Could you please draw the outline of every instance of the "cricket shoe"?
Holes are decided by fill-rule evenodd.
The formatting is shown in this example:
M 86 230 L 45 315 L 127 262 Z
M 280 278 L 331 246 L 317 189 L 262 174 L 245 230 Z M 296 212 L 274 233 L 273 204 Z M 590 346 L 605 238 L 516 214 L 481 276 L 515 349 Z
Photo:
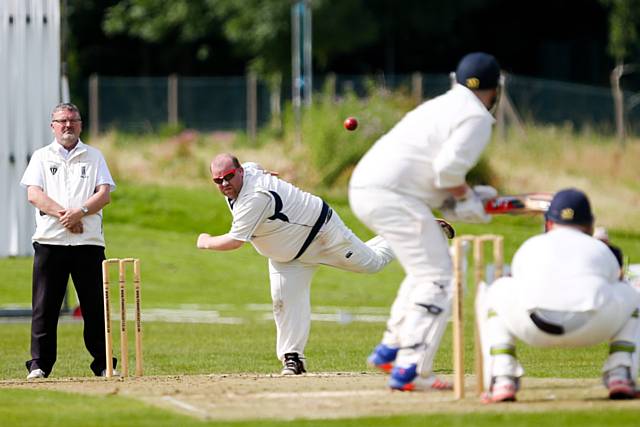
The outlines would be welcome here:
M 489 403 L 512 402 L 516 401 L 516 394 L 519 388 L 519 382 L 517 378 L 509 376 L 498 376 L 493 379 L 492 382 L 491 390 L 481 396 L 481 402 L 489 404 Z
M 633 399 L 639 397 L 638 392 L 635 387 L 635 384 L 631 378 L 629 368 L 625 367 L 617 367 L 605 373 L 605 384 L 609 392 L 609 399 L 616 400 Z
M 379 344 L 370 355 L 367 359 L 368 366 L 374 367 L 383 371 L 387 373 L 391 373 L 393 367 L 393 363 L 398 353 L 398 349 L 396 348 L 389 347 L 383 344 Z
M 405 391 L 441 391 L 452 390 L 453 388 L 452 384 L 446 381 L 441 380 L 432 374 L 427 377 L 422 377 L 417 374 L 417 368 L 415 363 L 406 368 L 394 367 L 391 373 L 391 377 L 388 384 L 392 390 Z
M 401 388 L 396 388 L 389 384 L 393 390 L 418 392 L 425 391 L 448 391 L 453 389 L 453 384 L 447 381 L 440 379 L 433 374 L 427 377 L 417 376 L 412 382 L 402 385 Z
M 305 362 L 304 358 L 299 357 L 298 353 L 285 353 L 284 356 L 283 367 L 280 375 L 300 375 L 306 372 L 305 366 Z
M 120 376 L 120 372 L 115 369 L 113 369 L 112 372 L 112 377 L 118 377 Z M 106 377 L 106 369 L 104 369 L 103 371 L 102 369 L 100 376 L 102 377 Z
M 27 380 L 31 380 L 44 378 L 46 377 L 45 372 L 41 369 L 37 368 L 31 371 L 30 371 L 27 377 Z

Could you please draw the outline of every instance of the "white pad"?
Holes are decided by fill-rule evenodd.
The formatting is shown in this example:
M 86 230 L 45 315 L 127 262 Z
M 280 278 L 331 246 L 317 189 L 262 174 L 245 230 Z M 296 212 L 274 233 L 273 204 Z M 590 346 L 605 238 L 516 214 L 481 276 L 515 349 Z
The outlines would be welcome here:
M 431 372 L 434 358 L 447 325 L 451 305 L 451 301 L 447 291 L 434 284 L 429 284 L 413 290 L 413 294 L 401 327 L 401 349 L 396 360 L 397 366 L 408 366 L 412 364 L 417 364 L 418 372 L 421 376 L 428 376 Z

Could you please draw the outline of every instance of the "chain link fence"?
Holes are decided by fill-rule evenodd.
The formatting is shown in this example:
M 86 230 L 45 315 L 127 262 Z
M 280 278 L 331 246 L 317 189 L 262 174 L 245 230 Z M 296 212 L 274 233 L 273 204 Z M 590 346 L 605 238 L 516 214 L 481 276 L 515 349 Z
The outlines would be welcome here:
M 117 77 L 93 76 L 89 84 L 89 124 L 92 134 L 108 131 L 112 129 L 134 132 L 155 132 L 168 124 L 180 124 L 188 128 L 201 131 L 252 131 L 269 123 L 274 117 L 278 119 L 283 104 L 291 99 L 290 84 L 270 85 L 249 75 L 225 77 Z M 506 90 L 518 115 L 526 123 L 535 124 L 572 125 L 576 130 L 591 129 L 608 133 L 616 132 L 613 96 L 610 88 L 539 79 L 509 74 L 506 80 Z M 368 76 L 358 75 L 334 75 L 314 76 L 314 92 L 329 91 L 338 99 L 349 91 L 364 98 L 373 87 L 404 91 L 417 99 L 428 99 L 443 93 L 450 87 L 450 77 L 443 74 L 415 74 L 404 74 Z M 626 114 L 625 119 L 627 131 L 636 134 L 640 133 L 640 107 L 636 101 L 638 95 L 625 90 Z
M 526 123 L 565 125 L 569 124 L 578 130 L 589 128 L 608 133 L 615 132 L 615 122 L 614 105 L 611 88 L 591 86 L 517 76 L 508 76 L 506 86 L 515 108 Z

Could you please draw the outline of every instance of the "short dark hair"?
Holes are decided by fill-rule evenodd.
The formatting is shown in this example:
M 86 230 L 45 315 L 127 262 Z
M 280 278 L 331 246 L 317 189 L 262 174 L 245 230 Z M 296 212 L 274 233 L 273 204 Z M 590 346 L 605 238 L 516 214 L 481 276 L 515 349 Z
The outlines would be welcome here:
M 82 118 L 79 110 L 77 106 L 71 103 L 60 103 L 54 107 L 51 113 L 52 118 L 54 114 L 60 111 L 70 111 L 75 112 L 80 119 Z

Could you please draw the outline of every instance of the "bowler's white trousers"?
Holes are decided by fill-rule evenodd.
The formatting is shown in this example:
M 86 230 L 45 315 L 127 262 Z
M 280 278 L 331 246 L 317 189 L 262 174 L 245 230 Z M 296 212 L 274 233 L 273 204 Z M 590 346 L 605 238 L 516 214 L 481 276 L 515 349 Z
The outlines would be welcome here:
M 349 271 L 361 273 L 376 273 L 394 259 L 394 254 L 384 239 L 378 236 L 364 243 L 346 226 L 335 211 L 331 217 L 299 259 L 288 262 L 279 262 L 269 259 L 270 282 L 274 316 L 277 330 L 276 354 L 279 359 L 283 359 L 285 353 L 298 353 L 300 357 L 304 357 L 304 350 L 309 336 L 311 316 L 310 295 L 311 278 L 319 265 L 327 265 Z
M 484 358 L 484 371 L 485 389 L 489 388 L 492 377 L 501 376 L 521 377 L 525 371 L 514 356 L 516 339 L 520 339 L 529 345 L 537 347 L 570 347 L 589 346 L 608 341 L 612 343 L 635 343 L 635 351 L 611 351 L 604 365 L 603 373 L 619 366 L 628 367 L 634 380 L 638 374 L 638 356 L 640 348 L 640 321 L 637 310 L 640 305 L 640 292 L 625 282 L 612 283 L 601 290 L 603 299 L 603 303 L 598 309 L 580 312 L 571 311 L 571 307 L 566 307 L 566 311 L 553 311 L 527 308 L 525 299 L 519 297 L 517 278 L 502 277 L 489 286 L 482 282 L 476 301 L 477 318 L 480 323 L 482 350 Z M 542 318 L 543 322 L 561 327 L 565 332 L 555 334 L 543 331 L 531 318 L 531 313 L 535 313 L 538 319 Z
M 450 284 L 452 277 L 452 265 L 446 238 L 440 226 L 435 220 L 430 208 L 425 202 L 417 198 L 381 189 L 351 188 L 348 193 L 351 207 L 360 220 L 389 243 L 406 274 L 393 304 L 382 341 L 387 346 L 400 349 L 396 359 L 396 366 L 406 367 L 416 363 L 418 372 L 422 377 L 431 374 L 433 361 L 446 326 L 451 304 L 450 295 Z

